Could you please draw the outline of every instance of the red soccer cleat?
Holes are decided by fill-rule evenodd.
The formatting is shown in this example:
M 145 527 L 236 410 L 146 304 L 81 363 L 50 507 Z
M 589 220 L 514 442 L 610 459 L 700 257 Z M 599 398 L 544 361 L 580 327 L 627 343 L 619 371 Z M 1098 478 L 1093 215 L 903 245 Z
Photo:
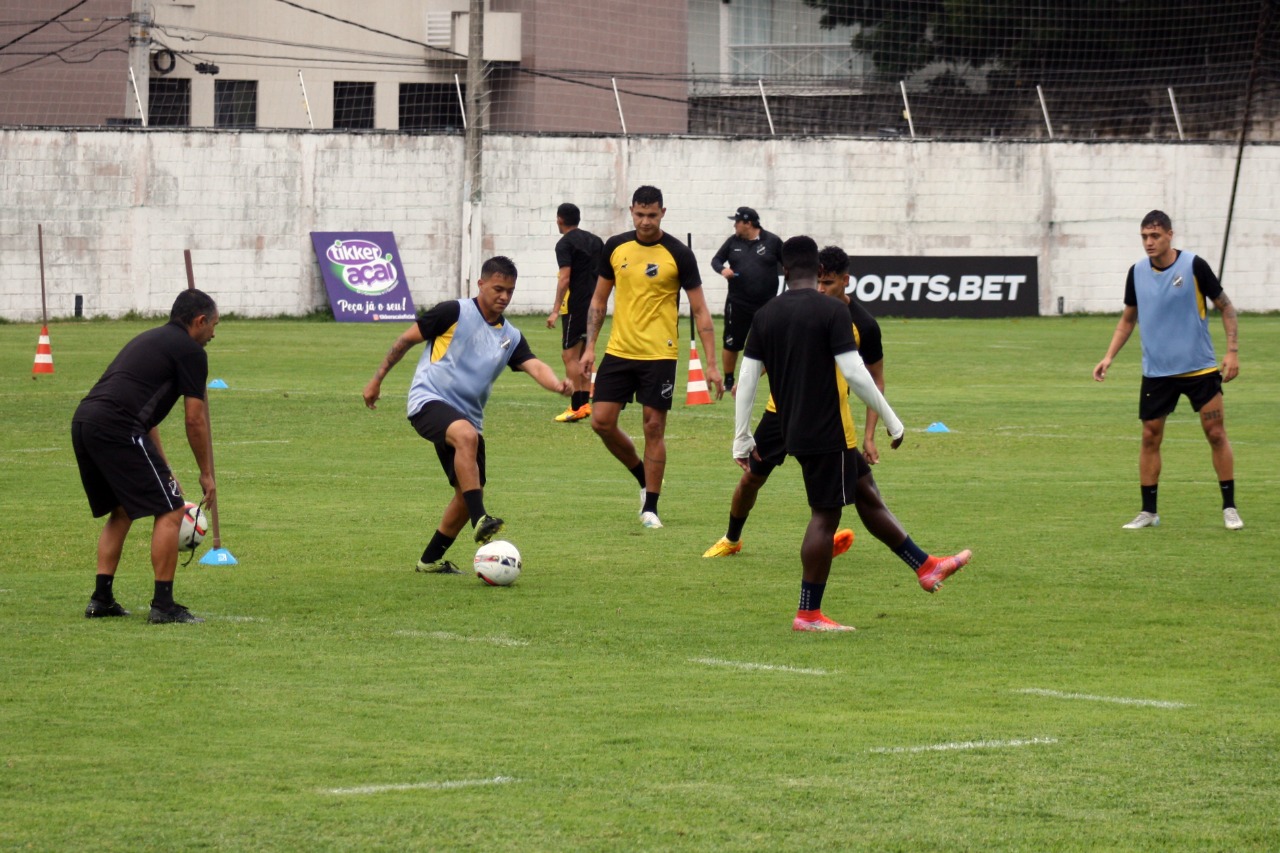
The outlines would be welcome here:
M 798 611 L 792 626 L 794 631 L 837 632 L 846 632 L 856 630 L 854 626 L 846 626 L 829 619 L 819 610 L 802 611 Z
M 971 550 L 967 549 L 955 555 L 941 558 L 932 556 L 916 571 L 921 587 L 927 592 L 932 593 L 941 587 L 941 583 L 968 563 L 972 556 Z
M 836 532 L 833 538 L 833 549 L 832 554 L 833 558 L 841 555 L 849 550 L 854 541 L 855 537 L 854 531 L 850 529 L 843 529 Z

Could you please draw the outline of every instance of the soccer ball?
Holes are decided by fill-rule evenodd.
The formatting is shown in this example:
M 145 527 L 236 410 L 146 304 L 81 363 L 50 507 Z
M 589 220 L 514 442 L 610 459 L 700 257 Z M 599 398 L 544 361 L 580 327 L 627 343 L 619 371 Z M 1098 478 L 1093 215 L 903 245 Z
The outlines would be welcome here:
M 178 541 L 180 550 L 187 551 L 193 551 L 201 544 L 208 530 L 207 518 L 202 508 L 195 504 L 187 502 L 184 507 L 184 511 L 181 523 Z
M 508 541 L 498 540 L 481 546 L 476 552 L 473 563 L 475 573 L 480 580 L 491 586 L 508 586 L 515 582 L 521 573 L 522 563 L 520 554 L 516 547 Z

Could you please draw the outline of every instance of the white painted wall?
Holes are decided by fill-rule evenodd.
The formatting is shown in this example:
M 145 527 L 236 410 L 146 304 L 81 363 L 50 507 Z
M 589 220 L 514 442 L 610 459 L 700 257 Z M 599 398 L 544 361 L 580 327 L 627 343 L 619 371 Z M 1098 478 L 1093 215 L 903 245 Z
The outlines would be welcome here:
M 1159 207 L 1173 216 L 1177 246 L 1194 250 L 1218 268 L 1234 163 L 1235 146 L 1202 144 L 926 142 L 893 140 L 546 137 L 491 134 L 485 150 L 484 253 L 510 255 L 522 270 L 514 312 L 546 312 L 554 290 L 555 207 L 569 200 L 583 208 L 583 226 L 605 237 L 630 227 L 625 205 L 638 184 L 656 184 L 666 195 L 668 230 L 682 239 L 691 234 L 714 308 L 723 303 L 724 286 L 706 264 L 730 230 L 728 215 L 743 203 L 758 209 L 765 227 L 785 237 L 803 232 L 857 254 L 1038 256 L 1042 313 L 1055 313 L 1060 295 L 1067 311 L 1117 312 L 1127 267 L 1142 256 L 1137 227 L 1144 212 Z M 419 306 L 458 295 L 463 140 L 456 136 L 266 132 L 60 131 L 0 130 L 0 318 L 31 321 L 41 314 L 35 225 L 43 223 L 50 316 L 69 316 L 77 293 L 84 295 L 87 316 L 165 312 L 185 280 L 182 249 L 192 249 L 198 285 L 214 294 L 223 310 L 250 316 L 304 313 L 326 302 L 309 239 L 311 230 L 390 230 L 396 233 L 408 281 Z M 1280 146 L 1254 145 L 1246 150 L 1224 285 L 1242 310 L 1280 310 L 1280 288 L 1269 287 L 1271 255 L 1280 244 L 1280 220 L 1271 189 L 1280 184 Z

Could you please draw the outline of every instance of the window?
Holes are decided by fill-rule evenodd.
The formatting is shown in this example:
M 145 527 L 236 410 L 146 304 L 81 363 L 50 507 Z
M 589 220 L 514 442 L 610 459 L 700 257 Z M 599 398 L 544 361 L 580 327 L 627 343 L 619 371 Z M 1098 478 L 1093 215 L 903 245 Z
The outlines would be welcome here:
M 374 83 L 354 82 L 333 82 L 333 128 L 338 129 L 371 129 L 375 127 Z
M 255 128 L 257 124 L 257 81 L 231 80 L 216 80 L 215 84 L 214 111 L 214 123 L 216 127 L 239 128 Z
M 149 94 L 148 105 L 149 109 L 148 122 L 150 126 L 190 126 L 191 94 L 190 79 L 151 77 L 149 83 Z
M 404 130 L 446 130 L 463 128 L 462 111 L 457 87 L 450 83 L 433 84 L 417 83 L 401 83 L 399 93 L 399 129 Z

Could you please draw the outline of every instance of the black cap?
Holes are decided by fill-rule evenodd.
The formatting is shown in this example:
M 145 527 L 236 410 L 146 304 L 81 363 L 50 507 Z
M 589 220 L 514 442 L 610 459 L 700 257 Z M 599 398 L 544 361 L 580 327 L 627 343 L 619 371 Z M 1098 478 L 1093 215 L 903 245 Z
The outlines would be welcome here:
M 758 213 L 750 207 L 743 206 L 738 208 L 736 212 L 728 218 L 736 222 L 740 221 L 744 222 L 748 222 L 759 227 L 760 222 Z

